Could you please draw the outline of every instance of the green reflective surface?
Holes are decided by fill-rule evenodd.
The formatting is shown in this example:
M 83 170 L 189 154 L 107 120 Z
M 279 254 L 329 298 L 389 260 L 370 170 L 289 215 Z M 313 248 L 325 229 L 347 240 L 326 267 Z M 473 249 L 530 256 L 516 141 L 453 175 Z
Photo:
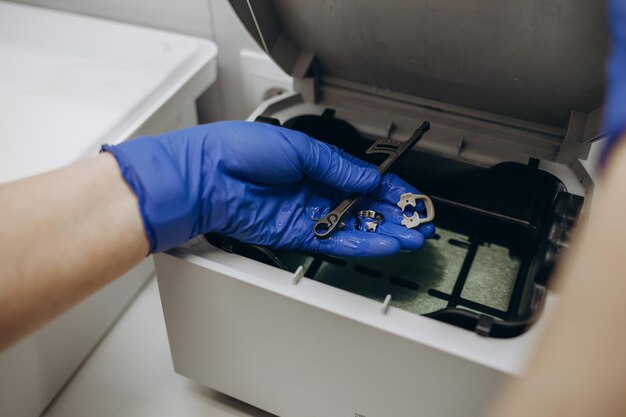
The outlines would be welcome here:
M 314 258 L 307 255 L 280 251 L 276 253 L 291 271 L 295 271 L 299 265 L 303 266 L 307 277 L 343 290 L 382 302 L 388 293 L 392 296 L 392 305 L 417 314 L 425 314 L 447 307 L 448 301 L 429 294 L 429 290 L 435 290 L 448 295 L 452 293 L 470 245 L 468 236 L 438 227 L 437 238 L 428 240 L 423 249 L 418 252 L 404 252 L 391 257 L 366 259 L 325 257 L 312 272 L 311 267 L 314 263 Z M 509 249 L 493 244 L 485 244 L 478 247 L 464 287 L 461 296 L 466 299 L 503 311 L 507 309 L 521 260 L 509 256 Z
M 508 308 L 509 302 L 514 284 L 521 265 L 521 260 L 510 256 L 508 248 L 493 244 L 479 246 L 461 294 L 464 299 L 471 300 L 505 312 Z

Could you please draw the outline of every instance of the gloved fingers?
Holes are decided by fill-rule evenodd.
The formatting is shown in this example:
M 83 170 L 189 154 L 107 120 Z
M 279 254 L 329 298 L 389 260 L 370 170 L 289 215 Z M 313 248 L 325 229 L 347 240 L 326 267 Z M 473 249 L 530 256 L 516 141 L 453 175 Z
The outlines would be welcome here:
M 387 203 L 379 201 L 371 201 L 368 206 L 370 209 L 382 214 L 384 217 L 384 223 L 390 223 L 402 225 L 403 213 L 397 206 L 393 206 Z M 435 233 L 435 225 L 430 221 L 429 223 L 420 224 L 417 228 L 413 229 L 419 231 L 426 239 L 433 237 Z M 420 218 L 425 218 L 427 214 L 419 213 L 418 214 Z M 411 215 L 408 212 L 407 215 Z
M 398 239 L 382 234 L 370 233 L 344 230 L 336 232 L 327 239 L 321 240 L 313 237 L 309 249 L 311 251 L 322 253 L 335 256 L 356 257 L 378 257 L 394 255 L 400 251 L 402 247 Z
M 341 190 L 351 192 L 369 192 L 375 189 L 381 181 L 381 177 L 376 167 L 363 161 L 356 162 L 355 158 L 333 146 L 325 144 L 298 132 L 287 131 L 292 135 L 296 133 L 304 137 L 297 140 L 288 140 L 295 150 L 298 156 L 304 174 L 315 180 Z
M 395 238 L 400 242 L 401 248 L 403 250 L 417 251 L 423 247 L 425 240 L 425 236 L 416 229 L 409 229 L 404 226 L 392 223 L 383 222 L 378 225 L 376 232 L 382 235 L 386 235 Z
M 429 223 L 424 223 L 419 225 L 416 229 L 418 231 L 427 239 L 433 238 L 434 237 L 436 232 L 436 228 L 434 224 L 431 222 L 427 222 Z M 420 218 L 424 218 L 425 216 L 421 214 L 419 214 Z
M 363 209 L 369 209 L 382 214 L 386 222 L 391 222 L 400 225 L 403 217 L 402 212 L 398 207 L 382 201 L 378 201 L 369 201 L 365 206 L 364 204 Z
M 336 149 L 344 158 L 357 165 L 365 167 L 377 167 L 372 164 L 364 160 L 358 158 L 350 154 L 342 149 L 337 148 L 332 145 L 328 145 Z
M 381 201 L 397 207 L 401 195 L 408 193 L 417 194 L 421 194 L 418 190 L 396 175 L 394 174 L 387 174 L 383 176 L 380 184 L 374 192 L 369 195 L 372 199 Z M 420 211 L 424 210 L 424 203 L 417 200 L 415 210 Z
M 398 217 L 396 212 L 400 210 L 392 207 L 384 203 L 379 203 L 376 208 L 376 212 L 383 215 L 383 219 L 377 225 L 375 232 L 368 232 L 363 228 L 367 227 L 363 224 L 358 227 L 356 218 L 353 214 L 345 216 L 342 220 L 344 223 L 344 230 L 350 231 L 355 230 L 364 233 L 373 233 L 386 235 L 395 238 L 400 242 L 402 250 L 419 250 L 424 244 L 425 239 L 433 237 L 435 233 L 435 226 L 431 223 L 426 223 L 421 225 L 414 229 L 410 229 L 401 224 L 402 214 Z

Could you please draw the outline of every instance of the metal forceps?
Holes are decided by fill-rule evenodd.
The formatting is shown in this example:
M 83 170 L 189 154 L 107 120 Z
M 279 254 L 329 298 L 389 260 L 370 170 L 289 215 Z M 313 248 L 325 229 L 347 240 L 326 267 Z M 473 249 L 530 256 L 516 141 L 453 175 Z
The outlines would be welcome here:
M 379 173 L 383 174 L 390 169 L 391 166 L 409 152 L 413 146 L 417 143 L 430 128 L 429 122 L 424 122 L 413 134 L 406 142 L 399 142 L 386 139 L 382 139 L 375 142 L 366 152 L 366 154 L 387 154 L 388 156 L 378 167 Z M 333 210 L 316 222 L 313 229 L 315 236 L 320 239 L 325 239 L 329 237 L 340 223 L 343 217 L 361 198 L 362 194 L 355 193 L 343 201 Z

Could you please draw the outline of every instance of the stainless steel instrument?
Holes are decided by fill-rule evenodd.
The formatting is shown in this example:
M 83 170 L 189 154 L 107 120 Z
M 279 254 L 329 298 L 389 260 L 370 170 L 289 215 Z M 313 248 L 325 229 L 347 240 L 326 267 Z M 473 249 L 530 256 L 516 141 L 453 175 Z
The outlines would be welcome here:
M 413 134 L 406 142 L 399 142 L 387 139 L 377 140 L 365 153 L 369 155 L 376 154 L 386 154 L 389 156 L 379 165 L 378 169 L 381 174 L 386 173 L 391 167 L 395 163 L 411 150 L 413 146 L 417 143 L 430 128 L 430 123 L 425 121 Z M 316 237 L 320 239 L 325 239 L 331 236 L 331 235 L 344 216 L 359 200 L 363 194 L 355 193 L 343 201 L 333 210 L 320 219 L 314 226 L 313 230 Z

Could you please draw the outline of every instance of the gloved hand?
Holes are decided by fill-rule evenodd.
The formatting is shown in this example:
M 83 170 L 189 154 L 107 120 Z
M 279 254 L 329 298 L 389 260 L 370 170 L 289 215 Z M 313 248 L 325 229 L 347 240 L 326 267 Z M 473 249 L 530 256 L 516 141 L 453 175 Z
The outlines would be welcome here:
M 400 225 L 402 214 L 396 204 L 401 194 L 416 190 L 396 176 L 387 174 L 382 180 L 376 168 L 329 145 L 317 141 L 300 132 L 260 123 L 244 122 L 220 122 L 167 133 L 153 137 L 143 137 L 115 146 L 104 146 L 103 151 L 111 152 L 119 163 L 123 176 L 138 197 L 141 212 L 152 252 L 160 252 L 176 246 L 201 233 L 216 232 L 249 243 L 313 252 L 320 252 L 343 256 L 380 256 L 393 254 L 402 249 L 418 250 L 426 239 L 434 234 L 434 225 L 423 224 L 416 230 L 410 230 Z M 316 221 L 332 209 L 351 192 L 371 193 L 364 203 L 383 214 L 386 218 L 375 233 L 354 230 L 354 218 L 346 219 L 346 228 L 323 241 L 313 236 L 312 228 Z
M 609 58 L 607 76 L 607 87 L 604 112 L 604 128 L 608 135 L 608 140 L 605 146 L 601 160 L 604 162 L 607 155 L 614 145 L 626 132 L 626 0 L 608 0 L 608 13 L 609 29 L 612 39 L 611 52 Z

